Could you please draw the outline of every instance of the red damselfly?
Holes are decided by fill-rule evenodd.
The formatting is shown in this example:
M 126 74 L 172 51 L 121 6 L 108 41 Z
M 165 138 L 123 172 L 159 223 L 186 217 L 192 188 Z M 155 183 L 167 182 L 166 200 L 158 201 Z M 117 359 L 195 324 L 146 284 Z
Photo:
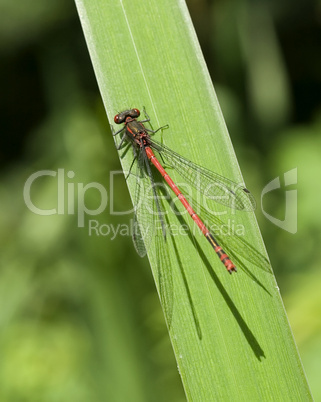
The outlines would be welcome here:
M 199 216 L 194 210 L 181 191 L 171 178 L 154 152 L 160 155 L 160 159 L 176 170 L 180 176 L 186 180 L 207 197 L 227 206 L 240 210 L 249 211 L 255 209 L 255 200 L 246 188 L 220 175 L 191 162 L 162 144 L 151 138 L 151 134 L 155 133 L 164 127 L 155 130 L 147 129 L 143 123 L 149 122 L 150 118 L 144 109 L 146 119 L 138 121 L 137 119 L 140 115 L 140 111 L 135 108 L 117 114 L 114 118 L 115 124 L 125 124 L 119 131 L 113 132 L 114 136 L 124 133 L 117 148 L 119 150 L 126 139 L 131 144 L 134 152 L 134 159 L 132 165 L 137 159 L 139 171 L 138 175 L 141 179 L 150 181 L 157 214 L 161 223 L 163 235 L 167 237 L 160 203 L 156 192 L 151 165 L 157 169 L 211 245 L 219 258 L 229 273 L 236 272 L 236 267 L 230 258 L 220 245 Z M 149 217 L 151 211 L 146 211 L 145 204 L 141 199 L 142 195 L 141 183 L 137 180 L 135 195 L 135 230 L 132 238 L 138 254 L 144 255 L 152 239 L 154 226 L 153 219 Z

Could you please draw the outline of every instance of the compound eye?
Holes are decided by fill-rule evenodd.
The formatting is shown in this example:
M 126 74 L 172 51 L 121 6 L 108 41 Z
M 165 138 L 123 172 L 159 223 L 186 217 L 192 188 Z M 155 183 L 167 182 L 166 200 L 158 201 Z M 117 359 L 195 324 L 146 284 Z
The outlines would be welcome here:
M 133 110 L 135 114 L 135 117 L 139 117 L 140 115 L 140 111 L 136 108 L 133 109 Z
M 120 124 L 120 120 L 119 115 L 120 114 L 115 115 L 114 120 L 114 121 L 116 124 Z

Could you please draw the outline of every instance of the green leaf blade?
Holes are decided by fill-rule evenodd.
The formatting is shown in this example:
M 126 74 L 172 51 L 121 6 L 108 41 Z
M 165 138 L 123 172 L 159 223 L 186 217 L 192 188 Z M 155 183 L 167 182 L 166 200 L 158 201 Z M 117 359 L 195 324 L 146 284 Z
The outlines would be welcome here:
M 187 213 L 178 218 L 172 212 L 168 216 L 169 223 L 179 230 L 183 221 L 190 229 L 189 235 L 173 235 L 169 241 L 161 246 L 161 253 L 168 253 L 167 269 L 171 270 L 173 306 L 170 315 L 169 330 L 180 372 L 188 399 L 195 401 L 230 400 L 312 400 L 309 389 L 284 310 L 277 285 L 271 273 L 257 267 L 255 263 L 243 262 L 256 280 L 241 270 L 230 276 L 207 242 L 198 232 Z M 76 0 L 87 42 L 110 123 L 116 113 L 132 107 L 141 109 L 145 106 L 151 118 L 151 125 L 154 129 L 169 123 L 169 129 L 161 133 L 165 144 L 189 159 L 237 182 L 243 182 L 221 112 L 185 3 L 173 0 L 142 2 L 125 0 L 117 2 L 98 0 Z M 245 228 L 244 239 L 261 254 L 265 252 L 254 214 L 224 210 L 224 219 L 234 221 Z M 159 258 L 154 245 L 148 253 L 156 284 L 159 272 Z M 128 152 L 122 158 L 123 169 L 127 172 L 132 160 L 132 153 Z M 128 182 L 132 199 L 134 195 L 135 179 Z M 169 174 L 184 186 L 181 178 L 170 169 Z M 164 206 L 169 212 L 170 206 L 164 200 Z M 184 211 L 176 202 L 177 208 Z

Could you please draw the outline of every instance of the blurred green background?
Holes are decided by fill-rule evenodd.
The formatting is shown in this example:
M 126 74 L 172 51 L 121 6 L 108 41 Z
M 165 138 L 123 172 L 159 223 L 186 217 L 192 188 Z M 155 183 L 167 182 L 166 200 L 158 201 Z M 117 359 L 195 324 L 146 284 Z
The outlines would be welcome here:
M 0 0 L 1 104 L 1 148 L 0 219 L 1 257 L 0 282 L 0 401 L 181 401 L 185 399 L 147 260 L 137 257 L 130 237 L 125 235 L 116 237 L 88 236 L 88 228 L 77 228 L 77 214 L 41 216 L 32 213 L 24 204 L 23 189 L 27 178 L 35 171 L 65 169 L 65 183 L 100 183 L 110 191 L 109 171 L 121 169 L 112 140 L 74 3 L 61 0 L 34 1 L 18 4 L 8 0 Z M 277 227 L 264 217 L 259 204 L 257 216 L 315 400 L 321 401 L 320 367 L 321 341 L 320 243 L 321 239 L 320 185 L 321 179 L 321 2 L 312 0 L 278 1 L 189 0 L 188 5 L 207 62 L 246 183 L 259 201 L 262 189 L 270 181 L 279 175 L 282 187 L 264 198 L 264 210 L 279 219 L 284 219 L 285 207 L 284 172 L 298 168 L 298 184 L 289 188 L 298 190 L 298 232 L 291 234 Z M 36 181 L 32 188 L 32 199 L 39 208 L 57 208 L 57 178 L 47 176 Z M 124 179 L 119 175 L 114 182 L 114 205 L 116 210 L 131 209 L 131 204 Z M 107 209 L 95 219 L 104 224 L 127 224 L 130 216 L 112 216 Z M 94 209 L 99 206 L 99 193 L 93 190 L 86 193 L 86 207 Z M 77 201 L 66 197 L 65 210 Z M 75 172 L 74 178 L 67 178 L 67 171 Z

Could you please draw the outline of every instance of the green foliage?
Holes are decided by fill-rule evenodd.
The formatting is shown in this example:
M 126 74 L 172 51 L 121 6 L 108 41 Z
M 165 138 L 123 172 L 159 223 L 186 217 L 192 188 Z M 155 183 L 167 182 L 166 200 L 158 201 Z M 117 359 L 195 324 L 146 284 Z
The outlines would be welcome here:
M 170 288 L 168 292 L 173 293 L 173 310 L 165 308 L 172 342 L 187 397 L 191 400 L 282 400 L 286 394 L 289 399 L 311 400 L 310 394 L 274 278 L 268 269 L 263 269 L 254 261 L 241 262 L 253 273 L 248 275 L 244 272 L 228 277 L 221 264 L 201 239 L 197 238 L 193 244 L 189 236 L 172 236 L 166 245 L 162 244 L 162 253 L 169 253 L 169 259 L 159 262 L 160 257 L 153 248 L 149 253 L 149 258 L 161 298 L 165 292 L 160 285 Z M 76 1 L 101 92 L 110 121 L 116 112 L 131 107 L 146 107 L 156 128 L 163 124 L 169 123 L 169 131 L 163 134 L 165 142 L 186 156 L 237 181 L 240 177 L 217 100 L 199 48 L 187 10 L 181 2 L 162 2 L 152 1 L 144 4 L 133 1 L 123 1 L 117 4 L 99 1 L 80 1 Z M 257 256 L 261 256 L 264 250 L 253 213 L 228 215 L 229 220 L 233 218 L 245 228 L 246 241 L 257 250 Z M 171 270 L 171 280 L 167 271 L 163 284 L 157 281 L 161 264 L 162 270 Z M 132 156 L 128 155 L 122 157 L 123 169 L 128 170 Z M 177 224 L 176 217 L 169 216 L 169 224 Z M 128 185 L 133 198 L 134 179 Z M 244 256 L 249 252 L 243 243 Z
M 138 258 L 128 234 L 115 236 L 88 235 L 88 219 L 95 218 L 100 224 L 127 227 L 130 216 L 110 216 L 108 208 L 99 215 L 86 217 L 84 229 L 77 226 L 77 185 L 99 182 L 112 194 L 116 211 L 130 210 L 131 206 L 122 172 L 110 182 L 109 173 L 120 168 L 74 4 L 61 0 L 37 1 L 17 7 L 11 0 L 2 0 L 0 7 L 2 100 L 0 201 L 0 275 L 1 331 L 0 400 L 5 401 L 184 401 L 185 396 L 147 259 Z M 203 49 L 248 187 L 259 201 L 262 188 L 271 180 L 294 167 L 298 167 L 299 228 L 295 236 L 274 226 L 256 211 L 315 400 L 320 400 L 321 307 L 319 286 L 320 244 L 321 239 L 318 189 L 320 166 L 320 108 L 318 85 L 320 75 L 315 13 L 310 3 L 301 5 L 225 1 L 201 2 L 188 1 L 188 5 Z M 216 377 L 207 389 L 216 392 L 215 398 L 240 386 L 240 392 L 232 398 L 238 400 L 263 388 L 261 399 L 300 400 L 305 397 L 294 395 L 304 380 L 302 376 L 290 391 L 295 373 L 301 370 L 288 330 L 272 275 L 239 257 L 238 268 L 247 267 L 272 295 L 241 270 L 230 278 L 203 238 L 197 235 L 198 250 L 192 240 L 180 235 L 168 244 L 173 286 L 171 334 L 177 347 L 191 348 L 177 355 L 189 394 L 198 387 L 206 391 L 209 376 Z M 149 10 L 156 5 L 131 2 L 126 6 L 128 25 L 120 11 L 121 4 L 88 1 L 88 7 L 97 7 L 98 17 L 93 21 L 100 58 L 104 57 L 101 72 L 111 67 L 108 85 L 102 91 L 110 118 L 125 107 L 147 107 L 154 128 L 167 123 L 171 126 L 162 133 L 163 141 L 183 155 L 235 180 L 240 180 L 234 158 L 225 155 L 231 151 L 215 101 L 210 106 L 198 67 L 205 68 L 196 43 L 191 51 L 188 37 L 196 41 L 185 12 L 176 3 L 160 4 L 154 14 Z M 28 210 L 23 199 L 23 187 L 30 174 L 45 169 L 65 169 L 65 195 L 69 184 L 75 184 L 75 199 L 64 204 L 75 205 L 75 214 L 39 216 Z M 55 208 L 57 204 L 57 177 L 48 177 L 36 181 L 32 188 L 32 199 L 39 208 Z M 252 216 L 246 213 L 231 216 L 236 222 L 247 226 L 245 240 L 259 249 L 262 245 L 251 228 Z M 265 202 L 266 210 L 282 219 L 284 215 L 284 193 L 283 189 Z M 87 192 L 86 207 L 95 209 L 99 203 L 99 193 L 94 189 Z M 133 40 L 140 46 L 133 53 L 127 26 L 135 27 Z M 194 135 L 207 141 L 206 152 L 199 148 Z M 129 151 L 122 159 L 126 169 L 131 162 L 132 155 Z M 111 68 L 117 58 L 116 67 L 126 63 L 126 68 L 115 71 Z M 262 351 L 266 354 L 260 362 L 254 357 Z M 199 260 L 191 267 L 188 262 L 200 254 Z M 273 389 L 277 386 L 284 390 L 281 396 Z M 74 179 L 66 175 L 69 170 L 75 173 Z M 187 20 L 187 26 L 180 20 L 182 14 Z M 198 352 L 197 360 L 187 360 Z M 225 242 L 235 248 L 231 238 Z M 184 215 L 182 223 L 191 223 Z M 176 256 L 175 245 L 183 263 Z

